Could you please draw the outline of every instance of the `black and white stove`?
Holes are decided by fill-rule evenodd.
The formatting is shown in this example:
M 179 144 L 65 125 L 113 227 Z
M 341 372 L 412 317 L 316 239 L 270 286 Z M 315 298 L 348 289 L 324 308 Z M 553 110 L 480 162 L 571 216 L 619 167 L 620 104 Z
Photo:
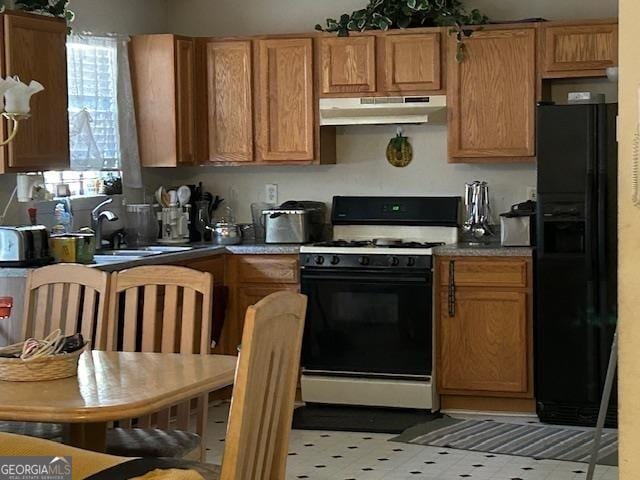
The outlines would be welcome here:
M 437 407 L 437 398 L 433 384 L 433 335 L 432 328 L 433 292 L 432 283 L 433 249 L 440 245 L 457 242 L 460 199 L 456 197 L 334 197 L 332 214 L 334 240 L 301 247 L 300 256 L 302 292 L 308 296 L 308 309 L 302 353 L 302 397 L 305 402 L 433 409 Z

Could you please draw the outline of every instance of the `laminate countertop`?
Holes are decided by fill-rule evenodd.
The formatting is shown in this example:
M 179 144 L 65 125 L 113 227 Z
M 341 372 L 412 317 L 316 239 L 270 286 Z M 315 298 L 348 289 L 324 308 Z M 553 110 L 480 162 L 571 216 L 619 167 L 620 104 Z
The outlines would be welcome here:
M 217 255 L 229 254 L 254 255 L 299 254 L 300 245 L 294 244 L 244 244 L 223 246 L 207 244 L 193 244 L 191 249 L 177 252 L 160 253 L 155 255 L 142 256 L 138 257 L 130 256 L 102 255 L 96 254 L 96 262 L 92 266 L 108 272 L 118 271 L 142 265 L 165 265 Z M 0 268 L 0 278 L 7 278 L 26 277 L 31 268 Z
M 484 244 L 467 243 L 452 244 L 433 248 L 435 256 L 475 256 L 516 257 L 530 257 L 533 255 L 534 247 L 509 247 L 503 246 L 499 243 L 488 243 Z

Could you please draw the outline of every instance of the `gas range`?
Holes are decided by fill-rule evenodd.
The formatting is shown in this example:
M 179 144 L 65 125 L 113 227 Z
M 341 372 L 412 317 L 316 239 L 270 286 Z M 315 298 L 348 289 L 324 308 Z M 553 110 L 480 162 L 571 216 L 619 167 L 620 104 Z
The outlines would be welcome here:
M 433 254 L 433 248 L 446 244 L 444 242 L 390 239 L 356 240 L 345 240 L 341 239 L 318 243 L 301 247 L 300 252 L 304 254 L 313 254 L 317 264 L 322 265 L 326 259 L 330 259 L 333 265 L 340 265 L 339 259 L 346 256 L 364 256 L 363 258 L 371 256 L 385 256 L 389 258 L 389 266 L 396 266 L 400 264 L 392 258 L 409 257 L 428 256 Z
M 355 268 L 359 267 L 380 268 L 431 268 L 431 257 L 434 247 L 444 245 L 444 242 L 431 242 L 405 241 L 394 239 L 376 239 L 374 240 L 334 240 L 301 247 L 301 268 L 310 266 L 336 268 Z
M 332 213 L 333 240 L 300 247 L 301 291 L 308 296 L 308 307 L 302 353 L 302 399 L 311 403 L 368 405 L 401 408 L 437 408 L 437 397 L 432 380 L 433 249 L 440 245 L 457 242 L 460 198 L 455 197 L 334 197 Z M 383 350 L 386 355 L 371 355 Z

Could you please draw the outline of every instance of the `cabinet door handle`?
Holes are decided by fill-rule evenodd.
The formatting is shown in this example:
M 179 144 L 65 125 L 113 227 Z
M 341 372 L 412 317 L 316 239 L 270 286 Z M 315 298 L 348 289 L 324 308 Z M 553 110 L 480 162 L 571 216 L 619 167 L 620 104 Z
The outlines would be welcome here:
M 455 261 L 449 261 L 449 270 L 448 293 L 448 313 L 449 317 L 455 317 L 455 306 L 456 302 L 455 289 Z

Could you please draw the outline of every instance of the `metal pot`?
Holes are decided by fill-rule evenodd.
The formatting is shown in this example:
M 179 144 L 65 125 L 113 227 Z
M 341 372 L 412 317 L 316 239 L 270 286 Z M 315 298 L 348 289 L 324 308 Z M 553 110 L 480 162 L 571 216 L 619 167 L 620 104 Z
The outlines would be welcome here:
M 218 222 L 211 229 L 213 243 L 220 245 L 233 245 L 241 243 L 242 237 L 241 227 L 238 224 Z

